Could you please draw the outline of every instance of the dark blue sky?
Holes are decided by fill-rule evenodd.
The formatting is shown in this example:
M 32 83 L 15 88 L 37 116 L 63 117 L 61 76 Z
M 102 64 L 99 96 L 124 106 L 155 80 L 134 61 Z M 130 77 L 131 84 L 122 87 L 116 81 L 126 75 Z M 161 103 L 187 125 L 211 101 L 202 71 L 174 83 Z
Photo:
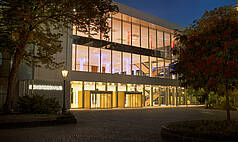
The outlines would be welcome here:
M 211 10 L 215 8 L 222 7 L 220 6 L 235 4 L 236 0 L 114 0 L 120 3 L 124 4 L 150 14 L 169 21 L 178 24 L 182 26 L 188 27 L 190 23 L 191 25 L 193 21 L 194 20 L 200 18 L 206 10 Z

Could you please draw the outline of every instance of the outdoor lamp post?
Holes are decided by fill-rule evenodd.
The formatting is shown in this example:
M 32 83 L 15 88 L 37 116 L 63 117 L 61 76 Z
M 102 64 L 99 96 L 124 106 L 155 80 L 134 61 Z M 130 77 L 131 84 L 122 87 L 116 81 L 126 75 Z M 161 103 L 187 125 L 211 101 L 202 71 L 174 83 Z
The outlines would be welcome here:
M 64 79 L 64 87 L 63 85 L 64 89 L 63 87 L 64 92 L 62 93 L 64 93 L 63 96 L 63 102 L 62 113 L 65 113 L 66 112 L 65 101 L 65 81 L 67 77 L 68 73 L 68 70 L 64 69 L 63 71 L 62 69 L 62 75 Z

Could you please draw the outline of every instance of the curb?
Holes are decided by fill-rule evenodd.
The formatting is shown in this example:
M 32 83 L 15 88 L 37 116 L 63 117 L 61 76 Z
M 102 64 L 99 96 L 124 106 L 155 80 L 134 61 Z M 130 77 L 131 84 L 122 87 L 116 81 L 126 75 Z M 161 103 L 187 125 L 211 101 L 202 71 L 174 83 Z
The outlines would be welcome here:
M 6 123 L 0 124 L 0 129 L 8 129 L 19 128 L 34 127 L 51 126 L 57 125 L 72 124 L 76 124 L 77 122 L 77 121 L 74 116 L 63 116 L 61 117 L 57 117 L 56 119 L 52 120 L 35 121 L 25 122 L 20 122 L 10 123 Z

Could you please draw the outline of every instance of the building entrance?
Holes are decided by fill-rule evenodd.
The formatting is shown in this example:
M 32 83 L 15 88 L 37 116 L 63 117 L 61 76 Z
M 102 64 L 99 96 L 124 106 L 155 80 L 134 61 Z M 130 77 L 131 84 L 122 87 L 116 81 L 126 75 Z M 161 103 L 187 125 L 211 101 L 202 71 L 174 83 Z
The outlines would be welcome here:
M 91 91 L 90 94 L 90 104 L 91 108 L 112 108 L 112 92 L 104 91 Z
M 140 92 L 125 92 L 125 107 L 141 107 L 142 105 L 142 100 L 141 102 L 142 98 L 142 93 Z

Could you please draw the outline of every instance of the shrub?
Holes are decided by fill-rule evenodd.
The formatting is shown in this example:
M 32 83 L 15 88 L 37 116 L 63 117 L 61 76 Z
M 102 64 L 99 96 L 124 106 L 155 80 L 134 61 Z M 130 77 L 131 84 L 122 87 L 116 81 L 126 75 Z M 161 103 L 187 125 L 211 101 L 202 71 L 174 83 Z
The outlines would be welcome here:
M 45 114 L 56 113 L 60 110 L 60 105 L 56 98 L 45 98 L 44 96 L 38 95 L 31 95 L 33 96 L 25 95 L 27 96 L 20 97 L 18 102 L 20 110 L 20 112 L 25 113 Z

